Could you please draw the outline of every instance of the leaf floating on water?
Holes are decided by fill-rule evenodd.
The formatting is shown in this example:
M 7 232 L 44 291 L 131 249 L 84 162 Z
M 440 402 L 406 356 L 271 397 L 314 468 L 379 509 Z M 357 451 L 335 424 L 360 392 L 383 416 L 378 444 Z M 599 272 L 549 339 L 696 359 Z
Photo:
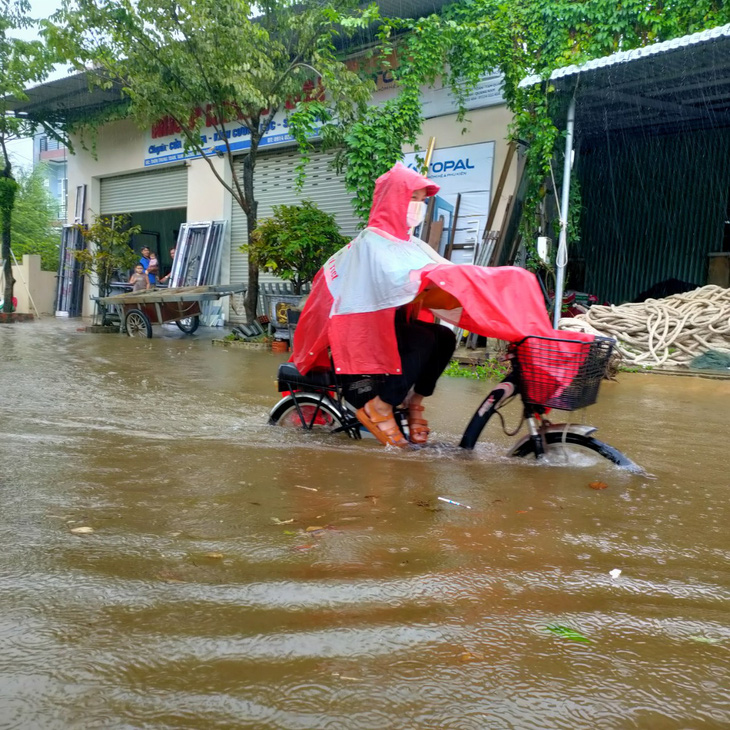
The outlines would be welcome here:
M 285 535 L 292 536 L 300 534 L 296 531 L 288 530 L 284 530 L 283 533 Z
M 584 643 L 591 643 L 591 640 L 586 637 L 579 632 L 572 628 L 560 625 L 549 625 L 544 628 L 552 633 L 562 638 L 573 641 Z
M 689 637 L 692 641 L 699 643 L 711 644 L 715 644 L 719 643 L 719 639 L 698 635 L 694 635 Z
M 224 558 L 224 557 L 223 553 L 217 552 L 210 552 L 205 554 L 206 559 L 207 558 L 214 559 L 218 559 L 219 560 Z
M 313 532 L 323 531 L 325 528 L 321 526 L 308 526 L 305 531 L 308 533 Z
M 593 481 L 588 484 L 588 485 L 591 489 L 598 490 L 606 489 L 608 486 L 605 482 L 597 481 Z
M 459 661 L 463 663 L 478 661 L 482 658 L 468 651 L 465 651 L 459 655 Z
M 92 527 L 88 526 L 82 526 L 78 527 L 69 529 L 71 533 L 76 534 L 91 534 L 95 531 Z
M 275 523 L 273 524 L 281 525 L 290 524 L 294 522 L 294 518 L 293 518 L 286 520 L 280 520 L 280 519 L 276 517 L 272 517 L 271 520 Z

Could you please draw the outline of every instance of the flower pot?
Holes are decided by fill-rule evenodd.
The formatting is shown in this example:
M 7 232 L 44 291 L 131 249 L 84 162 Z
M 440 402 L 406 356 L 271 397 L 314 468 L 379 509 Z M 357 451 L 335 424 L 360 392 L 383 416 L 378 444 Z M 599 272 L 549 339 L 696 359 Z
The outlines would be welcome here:
M 289 347 L 287 341 L 281 340 L 274 340 L 271 345 L 272 352 L 277 353 L 284 353 L 288 352 Z

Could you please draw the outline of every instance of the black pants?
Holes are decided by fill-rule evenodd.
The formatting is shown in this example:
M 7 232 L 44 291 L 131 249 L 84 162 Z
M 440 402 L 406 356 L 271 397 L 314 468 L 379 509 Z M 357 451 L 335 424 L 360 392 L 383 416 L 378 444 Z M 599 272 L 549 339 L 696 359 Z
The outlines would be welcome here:
M 383 401 L 393 406 L 397 406 L 404 401 L 412 386 L 417 394 L 424 396 L 431 396 L 435 389 L 436 383 L 452 357 L 456 343 L 455 334 L 448 328 L 437 324 L 421 322 L 416 320 L 409 321 L 403 309 L 396 311 L 395 323 L 396 335 L 401 362 L 402 374 L 385 376 L 378 384 L 377 393 Z

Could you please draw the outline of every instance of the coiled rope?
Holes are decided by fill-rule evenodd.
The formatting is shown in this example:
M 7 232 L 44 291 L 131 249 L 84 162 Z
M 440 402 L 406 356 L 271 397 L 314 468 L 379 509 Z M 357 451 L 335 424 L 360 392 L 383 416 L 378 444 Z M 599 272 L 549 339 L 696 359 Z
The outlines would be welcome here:
M 712 351 L 717 351 L 730 354 L 730 289 L 709 285 L 686 293 L 673 295 L 662 299 L 650 299 L 641 303 L 631 303 L 615 306 L 593 306 L 585 313 L 573 318 L 561 318 L 558 329 L 586 332 L 597 335 L 613 337 L 626 363 L 644 367 L 687 367 L 696 356 Z

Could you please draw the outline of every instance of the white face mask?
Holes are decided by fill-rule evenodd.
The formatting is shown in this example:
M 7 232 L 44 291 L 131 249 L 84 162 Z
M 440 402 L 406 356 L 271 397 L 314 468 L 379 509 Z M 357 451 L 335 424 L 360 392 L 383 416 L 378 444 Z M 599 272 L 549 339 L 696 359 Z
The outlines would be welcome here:
M 412 228 L 421 224 L 425 218 L 427 208 L 427 204 L 423 201 L 415 201 L 413 200 L 409 202 L 407 214 L 407 225 Z

